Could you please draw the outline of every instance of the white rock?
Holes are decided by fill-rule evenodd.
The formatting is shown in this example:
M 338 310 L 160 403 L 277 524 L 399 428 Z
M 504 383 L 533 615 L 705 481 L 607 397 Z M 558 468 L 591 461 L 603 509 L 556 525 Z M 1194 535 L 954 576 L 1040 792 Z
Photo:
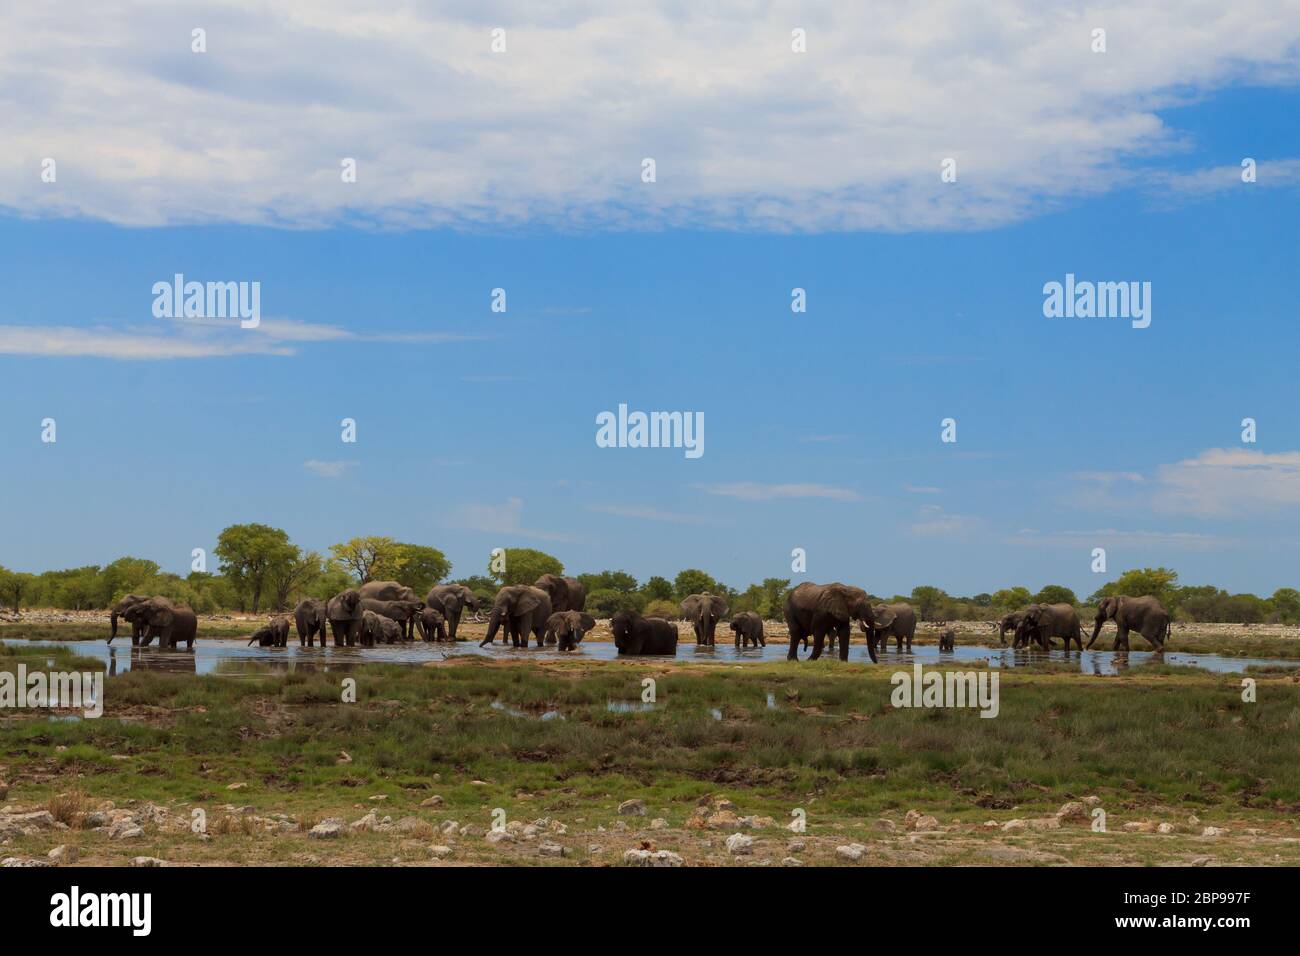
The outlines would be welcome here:
M 1208 837 L 1215 837 L 1225 835 L 1229 832 L 1226 828 L 1207 826 L 1202 830 L 1202 835 Z
M 79 858 L 79 852 L 77 847 L 68 845 L 60 845 L 49 851 L 48 858 L 57 864 L 69 864 L 77 862 Z
M 540 856 L 547 857 L 562 857 L 566 854 L 564 847 L 558 844 L 542 842 L 538 847 L 538 852 Z
M 641 849 L 632 849 L 625 852 L 623 859 L 625 864 L 644 867 L 680 867 L 684 865 L 683 859 L 680 855 L 666 850 L 652 851 Z
M 309 830 L 308 835 L 309 839 L 331 839 L 340 837 L 343 833 L 344 827 L 344 820 L 337 818 L 328 818 L 318 823 Z
M 752 853 L 753 838 L 741 833 L 735 833 L 728 837 L 725 842 L 726 848 L 729 853 L 734 856 L 741 855 L 747 855 Z
M 166 865 L 162 860 L 155 857 L 141 856 L 133 858 L 130 865 L 133 867 L 141 867 L 145 868 L 162 867 Z
M 859 843 L 853 843 L 846 845 L 841 845 L 836 847 L 836 854 L 840 857 L 852 861 L 858 861 L 862 858 L 866 850 L 866 846 Z
M 791 867 L 799 867 L 803 866 L 803 862 L 793 856 L 788 856 L 783 858 L 781 862 L 782 866 Z

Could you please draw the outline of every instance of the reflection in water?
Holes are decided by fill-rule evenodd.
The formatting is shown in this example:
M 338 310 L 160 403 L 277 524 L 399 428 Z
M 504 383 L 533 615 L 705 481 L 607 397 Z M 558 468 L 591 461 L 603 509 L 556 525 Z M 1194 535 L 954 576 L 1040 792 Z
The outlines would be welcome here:
M 583 641 L 575 651 L 560 652 L 553 647 L 520 649 L 492 646 L 480 649 L 474 641 L 450 643 L 413 643 L 372 647 L 249 647 L 237 640 L 199 640 L 193 650 L 113 645 L 98 640 L 63 642 L 33 641 L 34 646 L 62 646 L 78 654 L 102 660 L 111 676 L 133 669 L 240 677 L 289 672 L 346 672 L 368 662 L 419 665 L 467 655 L 497 659 L 538 660 L 612 660 L 618 656 L 613 642 Z M 941 655 L 935 645 L 916 646 L 912 652 L 885 651 L 880 654 L 880 667 L 910 667 L 915 660 L 927 665 L 963 663 L 994 667 L 1074 665 L 1084 674 L 1111 675 L 1154 659 L 1170 665 L 1195 666 L 1214 672 L 1239 673 L 1249 666 L 1300 667 L 1300 661 L 1226 657 L 1210 654 L 1155 654 L 1149 651 L 1054 651 L 1047 655 L 1038 650 L 962 645 Z M 702 662 L 728 663 L 785 660 L 789 644 L 771 642 L 767 647 L 738 649 L 730 645 L 699 647 L 690 642 L 679 645 L 677 658 Z M 849 659 L 856 663 L 869 663 L 865 644 L 853 644 Z M 623 702 L 610 702 L 612 711 Z

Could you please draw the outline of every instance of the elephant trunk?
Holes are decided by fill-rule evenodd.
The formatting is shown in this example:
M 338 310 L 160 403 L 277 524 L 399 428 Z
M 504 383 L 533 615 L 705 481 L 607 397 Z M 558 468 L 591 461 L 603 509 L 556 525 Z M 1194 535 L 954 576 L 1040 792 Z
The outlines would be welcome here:
M 1106 619 L 1103 615 L 1098 615 L 1095 619 L 1093 631 L 1091 637 L 1086 646 L 1090 649 L 1097 638 Z
M 495 607 L 491 614 L 486 635 L 482 642 L 480 643 L 480 647 L 485 646 L 493 642 L 496 634 L 501 624 L 503 613 L 502 609 Z
M 107 640 L 107 643 L 112 643 L 116 636 L 118 625 L 118 613 L 116 609 L 111 612 L 110 619 L 111 628 L 110 632 L 110 636 Z

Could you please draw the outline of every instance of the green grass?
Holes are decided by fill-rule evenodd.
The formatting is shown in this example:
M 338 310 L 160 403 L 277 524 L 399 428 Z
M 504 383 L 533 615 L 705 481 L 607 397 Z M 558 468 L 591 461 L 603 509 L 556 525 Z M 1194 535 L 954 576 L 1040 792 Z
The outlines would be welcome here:
M 720 791 L 778 810 L 814 801 L 820 812 L 860 819 L 916 806 L 962 818 L 987 818 L 990 809 L 1033 806 L 1052 811 L 1069 797 L 1094 793 L 1120 803 L 1249 808 L 1300 807 L 1300 687 L 1285 680 L 1264 684 L 1254 705 L 1240 701 L 1240 678 L 1158 665 L 1115 677 L 1002 671 L 1000 716 L 994 720 L 952 710 L 896 710 L 889 704 L 889 670 L 824 661 L 721 668 L 643 664 L 505 665 L 470 659 L 450 666 L 420 668 L 374 665 L 345 674 L 301 673 L 236 680 L 133 671 L 106 681 L 107 717 L 63 724 L 37 719 L 12 720 L 0 732 L 11 773 L 83 773 L 82 787 L 100 797 L 196 802 L 222 797 L 229 782 L 247 782 L 237 800 L 271 808 L 319 811 L 369 795 L 429 789 L 434 775 L 449 807 L 512 806 L 518 791 L 547 795 L 549 809 L 603 808 L 632 794 L 684 818 L 701 796 Z M 643 675 L 657 678 L 659 707 L 649 712 L 612 713 L 607 700 L 639 700 Z M 563 721 L 518 717 L 490 707 L 493 700 L 530 715 L 559 710 Z M 340 703 L 340 680 L 356 678 L 358 704 Z M 48 780 L 50 793 L 67 786 L 66 777 Z

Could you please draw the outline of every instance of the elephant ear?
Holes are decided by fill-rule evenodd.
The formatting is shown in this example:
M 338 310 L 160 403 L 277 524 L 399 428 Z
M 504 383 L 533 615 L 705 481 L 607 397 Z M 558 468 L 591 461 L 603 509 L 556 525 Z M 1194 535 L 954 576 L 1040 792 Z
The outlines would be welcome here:
M 548 597 L 545 591 L 537 588 L 526 588 L 519 596 L 515 603 L 515 613 L 521 614 L 533 612 L 542 606 L 543 599 Z
M 875 626 L 879 628 L 888 627 L 896 620 L 897 614 L 894 610 L 886 605 L 881 604 L 876 606 L 872 609 Z
M 596 622 L 592 615 L 585 613 L 580 613 L 580 622 L 584 632 L 592 630 L 595 626 Z
M 837 585 L 825 585 L 815 601 L 815 610 L 842 619 L 846 619 L 850 616 L 848 595 L 843 588 Z
M 688 619 L 696 615 L 699 602 L 698 596 L 691 596 L 680 603 L 679 609 L 683 617 Z
M 713 614 L 718 617 L 724 616 L 729 609 L 728 605 L 724 598 L 715 595 L 711 597 L 711 606 Z

